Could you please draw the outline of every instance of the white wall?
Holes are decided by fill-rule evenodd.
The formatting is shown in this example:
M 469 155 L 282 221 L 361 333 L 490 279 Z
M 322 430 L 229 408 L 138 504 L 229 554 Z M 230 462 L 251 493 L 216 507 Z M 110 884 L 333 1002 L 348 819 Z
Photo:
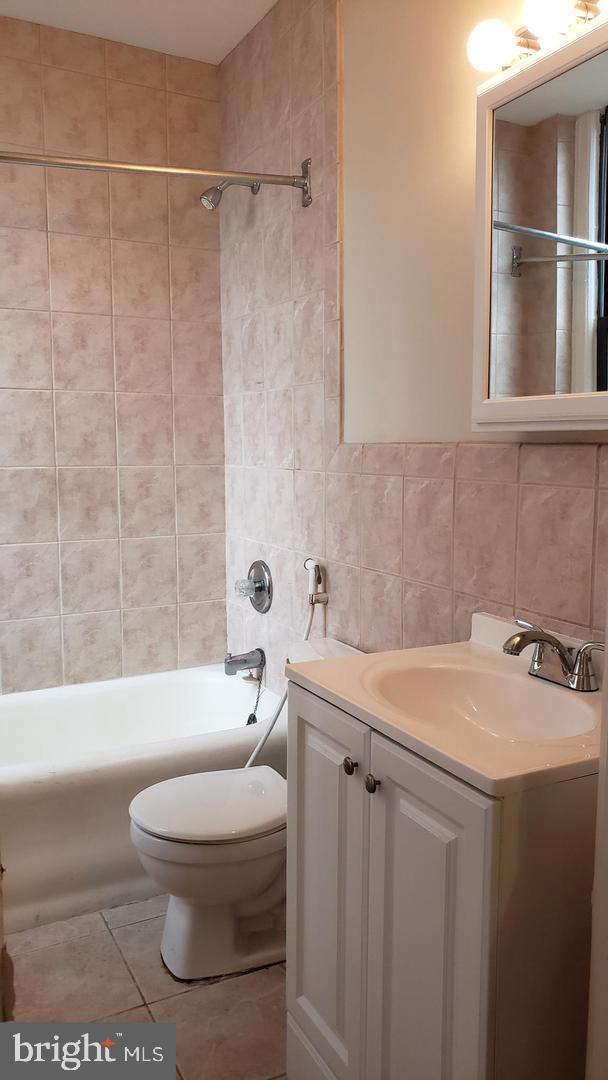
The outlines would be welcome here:
M 510 0 L 437 0 L 432 5 L 406 0 L 344 0 L 344 213 L 345 395 L 345 441 L 386 442 L 470 439 L 472 339 L 474 195 L 475 87 L 484 79 L 469 66 L 466 56 L 466 41 L 471 28 L 484 17 L 501 17 L 514 29 L 521 24 L 523 3 Z

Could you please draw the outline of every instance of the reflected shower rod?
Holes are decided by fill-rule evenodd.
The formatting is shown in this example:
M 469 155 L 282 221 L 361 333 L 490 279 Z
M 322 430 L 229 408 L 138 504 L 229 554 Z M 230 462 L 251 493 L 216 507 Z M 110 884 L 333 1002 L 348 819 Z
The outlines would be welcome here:
M 515 225 L 495 219 L 492 224 L 496 230 L 508 232 L 520 235 L 552 240 L 573 247 L 582 247 L 588 250 L 584 253 L 560 254 L 552 256 L 523 256 L 522 248 L 518 246 L 512 246 L 511 277 L 521 277 L 520 267 L 525 264 L 572 262 L 608 261 L 608 244 L 593 241 L 550 231 Z
M 106 172 L 146 174 L 191 177 L 214 182 L 224 187 L 235 185 L 250 187 L 253 193 L 257 194 L 261 185 L 287 186 L 302 190 L 302 205 L 307 208 L 312 201 L 310 169 L 311 159 L 306 159 L 302 164 L 302 173 L 297 175 L 250 173 L 236 171 L 212 170 L 172 166 L 164 166 L 60 156 L 51 156 L 14 151 L 0 151 L 0 161 L 9 164 L 23 164 L 44 167 L 62 168 Z

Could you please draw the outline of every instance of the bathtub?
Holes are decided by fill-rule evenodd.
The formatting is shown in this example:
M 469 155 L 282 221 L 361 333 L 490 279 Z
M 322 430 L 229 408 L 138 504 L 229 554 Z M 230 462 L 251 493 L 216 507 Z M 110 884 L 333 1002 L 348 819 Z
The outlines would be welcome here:
M 4 871 L 2 883 L 5 929 L 10 932 L 153 895 L 154 887 L 143 873 L 129 839 L 128 807 L 133 795 L 148 785 L 176 775 L 242 766 L 265 729 L 279 699 L 269 690 L 262 691 L 257 724 L 246 727 L 258 686 L 238 676 L 226 677 L 220 665 L 0 696 L 0 857 Z M 286 725 L 282 716 L 259 759 L 285 773 Z

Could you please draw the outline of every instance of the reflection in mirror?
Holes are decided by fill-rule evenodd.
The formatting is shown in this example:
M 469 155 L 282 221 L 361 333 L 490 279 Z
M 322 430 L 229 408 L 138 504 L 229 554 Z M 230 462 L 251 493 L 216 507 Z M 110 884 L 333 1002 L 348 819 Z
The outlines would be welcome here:
M 497 109 L 494 114 L 492 269 L 492 304 L 490 354 L 490 396 L 496 398 L 608 390 L 608 197 L 606 181 L 608 157 L 606 123 L 608 100 L 608 53 L 603 53 Z

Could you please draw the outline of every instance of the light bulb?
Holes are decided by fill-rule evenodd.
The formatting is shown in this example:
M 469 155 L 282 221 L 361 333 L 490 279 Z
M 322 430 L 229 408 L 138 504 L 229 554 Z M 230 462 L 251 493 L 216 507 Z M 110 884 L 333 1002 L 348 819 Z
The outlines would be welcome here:
M 496 19 L 489 19 L 479 23 L 470 34 L 467 44 L 467 56 L 471 64 L 476 70 L 486 73 L 494 72 L 511 63 L 515 55 L 515 46 L 513 34 L 505 23 Z
M 568 27 L 576 18 L 575 0 L 526 0 L 524 7 L 524 22 L 529 31 L 538 37 L 543 45 L 554 43 L 561 34 L 565 33 Z

